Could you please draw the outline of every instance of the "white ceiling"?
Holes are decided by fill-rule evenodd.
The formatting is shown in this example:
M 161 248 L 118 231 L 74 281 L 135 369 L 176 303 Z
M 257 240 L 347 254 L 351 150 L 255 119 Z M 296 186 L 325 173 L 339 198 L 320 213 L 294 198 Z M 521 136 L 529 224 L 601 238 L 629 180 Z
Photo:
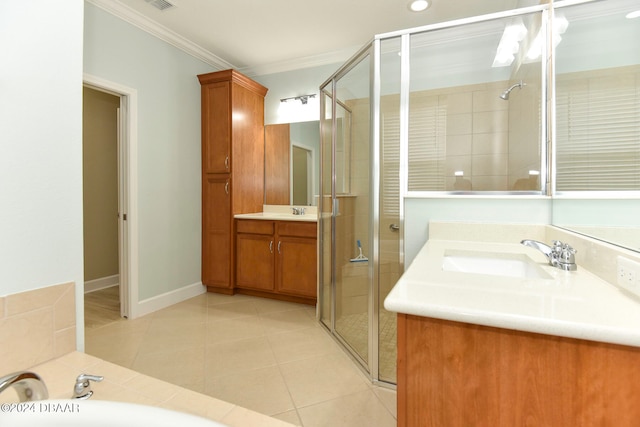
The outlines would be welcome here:
M 432 0 L 432 5 L 424 12 L 416 13 L 408 9 L 409 0 L 168 0 L 174 7 L 161 11 L 150 4 L 148 0 L 86 0 L 163 38 L 173 40 L 175 45 L 186 46 L 198 56 L 220 69 L 234 68 L 250 75 L 264 74 L 344 61 L 378 34 L 461 18 L 537 4 L 537 0 Z

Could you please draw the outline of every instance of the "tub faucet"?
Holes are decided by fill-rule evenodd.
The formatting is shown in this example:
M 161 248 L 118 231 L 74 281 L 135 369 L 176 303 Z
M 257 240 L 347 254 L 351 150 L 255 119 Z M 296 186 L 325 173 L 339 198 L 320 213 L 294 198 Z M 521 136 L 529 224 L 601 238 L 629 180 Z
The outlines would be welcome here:
M 90 381 L 101 382 L 105 377 L 100 376 L 85 374 L 80 374 L 76 379 L 72 398 L 85 400 L 89 398 L 93 395 L 93 391 L 91 389 L 91 385 Z
M 48 399 L 48 391 L 44 382 L 38 375 L 32 372 L 20 371 L 0 378 L 0 393 L 8 388 L 13 387 L 16 391 L 21 402 Z
M 577 251 L 569 245 L 557 240 L 553 240 L 553 247 L 547 245 L 541 242 L 533 240 L 522 240 L 521 244 L 531 247 L 540 251 L 547 257 L 550 265 L 566 271 L 574 271 L 578 268 L 575 262 L 575 254 Z

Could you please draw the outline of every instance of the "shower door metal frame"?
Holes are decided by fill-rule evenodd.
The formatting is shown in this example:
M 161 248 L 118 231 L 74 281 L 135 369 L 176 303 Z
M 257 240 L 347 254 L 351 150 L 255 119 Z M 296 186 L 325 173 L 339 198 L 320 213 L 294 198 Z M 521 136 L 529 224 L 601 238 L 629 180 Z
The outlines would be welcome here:
M 335 221 L 337 204 L 335 159 L 336 159 L 337 119 L 336 113 L 338 101 L 336 92 L 338 81 L 369 56 L 370 60 L 370 83 L 369 92 L 371 99 L 375 99 L 372 95 L 379 85 L 379 69 L 377 73 L 377 84 L 374 83 L 376 76 L 375 66 L 378 62 L 375 45 L 372 41 L 360 50 L 335 73 L 331 78 L 320 85 L 320 92 L 329 96 L 331 100 L 331 151 L 332 163 L 331 170 L 332 176 L 331 185 L 331 274 L 330 325 L 321 324 L 328 329 L 332 337 L 342 345 L 374 383 L 378 383 L 378 355 L 376 351 L 378 347 L 377 324 L 370 319 L 377 319 L 377 308 L 374 304 L 378 303 L 377 288 L 378 273 L 376 268 L 378 261 L 378 207 L 376 203 L 379 195 L 374 191 L 379 181 L 379 160 L 374 158 L 379 154 L 370 142 L 369 147 L 373 160 L 370 160 L 369 208 L 370 212 L 369 228 L 368 232 L 370 237 L 368 271 L 368 356 L 366 361 L 356 352 L 352 350 L 350 345 L 336 330 L 336 261 L 335 256 L 336 250 Z M 323 250 L 319 247 L 318 262 L 319 279 L 318 300 L 324 302 L 324 272 L 322 266 L 324 259 Z M 374 123 L 379 123 L 377 108 L 371 108 L 370 115 L 370 126 Z M 321 303 L 317 313 L 318 319 L 322 320 L 324 307 Z M 320 107 L 323 114 L 326 108 L 325 97 L 321 97 Z M 324 180 L 320 179 L 320 194 L 325 195 Z M 324 234 L 324 221 L 320 221 L 319 236 Z M 378 135 L 380 130 L 372 126 L 371 135 Z M 327 93 L 326 88 L 331 84 L 331 94 Z M 325 158 L 321 156 L 321 163 Z M 320 169 L 324 170 L 322 163 Z

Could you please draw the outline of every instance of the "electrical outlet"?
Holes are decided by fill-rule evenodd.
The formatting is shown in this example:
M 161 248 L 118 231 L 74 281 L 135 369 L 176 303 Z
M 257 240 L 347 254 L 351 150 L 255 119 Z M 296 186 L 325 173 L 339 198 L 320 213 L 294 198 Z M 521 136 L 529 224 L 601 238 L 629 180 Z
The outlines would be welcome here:
M 618 255 L 617 260 L 617 284 L 627 290 L 639 296 L 640 296 L 640 262 L 628 259 Z

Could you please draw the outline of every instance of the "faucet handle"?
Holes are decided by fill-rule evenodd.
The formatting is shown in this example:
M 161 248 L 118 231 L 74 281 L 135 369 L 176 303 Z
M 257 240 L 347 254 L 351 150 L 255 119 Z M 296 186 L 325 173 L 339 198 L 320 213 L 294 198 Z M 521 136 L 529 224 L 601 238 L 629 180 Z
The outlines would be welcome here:
M 93 392 L 91 389 L 90 381 L 99 382 L 105 378 L 103 376 L 99 376 L 87 374 L 82 373 L 77 377 L 72 398 L 83 399 L 87 399 L 92 396 Z
M 560 259 L 562 262 L 575 263 L 575 255 L 578 251 L 572 247 L 568 244 L 564 244 L 562 247 L 562 250 L 560 255 Z

